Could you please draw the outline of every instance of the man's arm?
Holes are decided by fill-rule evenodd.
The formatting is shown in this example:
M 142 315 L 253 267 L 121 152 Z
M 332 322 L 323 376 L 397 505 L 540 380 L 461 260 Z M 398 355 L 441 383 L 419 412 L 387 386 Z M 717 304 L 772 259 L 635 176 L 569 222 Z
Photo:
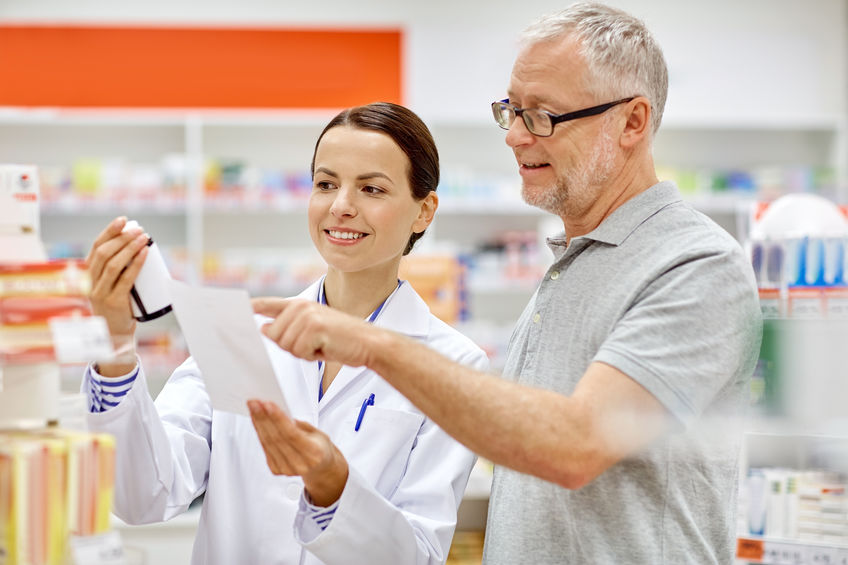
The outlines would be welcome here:
M 643 387 L 612 366 L 600 363 L 591 364 L 571 396 L 519 384 L 461 366 L 406 338 L 385 331 L 368 336 L 374 344 L 367 349 L 373 354 L 367 364 L 407 397 L 449 434 L 478 454 L 496 463 L 574 489 L 584 486 L 618 461 L 648 444 L 664 430 L 668 417 L 665 408 Z
M 365 365 L 378 373 L 409 399 L 449 434 L 475 452 L 498 464 L 571 488 L 581 488 L 618 461 L 647 445 L 665 430 L 671 417 L 657 399 L 640 385 L 612 366 L 600 363 L 591 364 L 571 396 L 513 383 L 457 364 L 424 345 L 402 336 L 314 303 L 300 300 L 255 299 L 255 312 L 275 317 L 275 321 L 263 327 L 263 333 L 284 349 L 301 358 L 331 360 L 354 366 Z

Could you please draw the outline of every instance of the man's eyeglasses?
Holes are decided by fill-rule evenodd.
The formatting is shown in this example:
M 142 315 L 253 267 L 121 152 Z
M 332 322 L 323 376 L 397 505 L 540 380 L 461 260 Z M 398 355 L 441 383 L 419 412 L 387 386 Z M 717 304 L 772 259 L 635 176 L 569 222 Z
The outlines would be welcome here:
M 535 136 L 544 137 L 552 136 L 555 124 L 567 121 L 600 114 L 617 105 L 631 101 L 636 97 L 626 98 L 580 110 L 561 114 L 555 114 L 536 108 L 517 108 L 509 103 L 507 99 L 492 103 L 492 109 L 495 120 L 501 128 L 508 130 L 517 116 L 521 116 L 529 132 Z

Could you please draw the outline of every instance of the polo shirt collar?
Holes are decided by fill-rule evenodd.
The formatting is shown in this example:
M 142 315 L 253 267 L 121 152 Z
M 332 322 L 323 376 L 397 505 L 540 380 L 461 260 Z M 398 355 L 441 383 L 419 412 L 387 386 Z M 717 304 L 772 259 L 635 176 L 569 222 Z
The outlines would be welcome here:
M 651 216 L 668 205 L 683 200 L 675 184 L 670 181 L 664 181 L 656 184 L 627 201 L 619 207 L 597 227 L 586 235 L 572 239 L 572 244 L 581 239 L 592 240 L 618 246 L 640 225 Z M 563 232 L 547 240 L 549 246 L 555 254 L 561 253 L 565 247 L 565 233 Z

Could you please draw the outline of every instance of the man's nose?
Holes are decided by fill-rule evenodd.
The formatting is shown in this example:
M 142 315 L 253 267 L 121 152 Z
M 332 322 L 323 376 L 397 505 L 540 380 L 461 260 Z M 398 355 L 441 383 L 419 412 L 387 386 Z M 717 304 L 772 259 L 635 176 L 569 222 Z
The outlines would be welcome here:
M 511 147 L 514 147 L 532 142 L 535 137 L 528 129 L 524 121 L 522 116 L 516 115 L 507 131 L 505 140 L 507 145 Z

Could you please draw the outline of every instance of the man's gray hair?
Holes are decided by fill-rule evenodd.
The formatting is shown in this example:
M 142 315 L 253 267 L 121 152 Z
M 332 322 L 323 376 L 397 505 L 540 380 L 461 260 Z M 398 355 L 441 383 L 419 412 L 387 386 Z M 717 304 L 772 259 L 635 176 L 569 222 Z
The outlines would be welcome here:
M 585 58 L 589 71 L 588 86 L 592 94 L 598 97 L 598 104 L 636 95 L 645 96 L 650 101 L 652 110 L 652 129 L 655 134 L 660 125 L 667 95 L 668 83 L 667 66 L 661 49 L 643 22 L 623 11 L 598 3 L 587 2 L 575 4 L 561 11 L 544 16 L 526 28 L 521 37 L 522 46 L 573 36 L 580 42 L 580 54 Z

